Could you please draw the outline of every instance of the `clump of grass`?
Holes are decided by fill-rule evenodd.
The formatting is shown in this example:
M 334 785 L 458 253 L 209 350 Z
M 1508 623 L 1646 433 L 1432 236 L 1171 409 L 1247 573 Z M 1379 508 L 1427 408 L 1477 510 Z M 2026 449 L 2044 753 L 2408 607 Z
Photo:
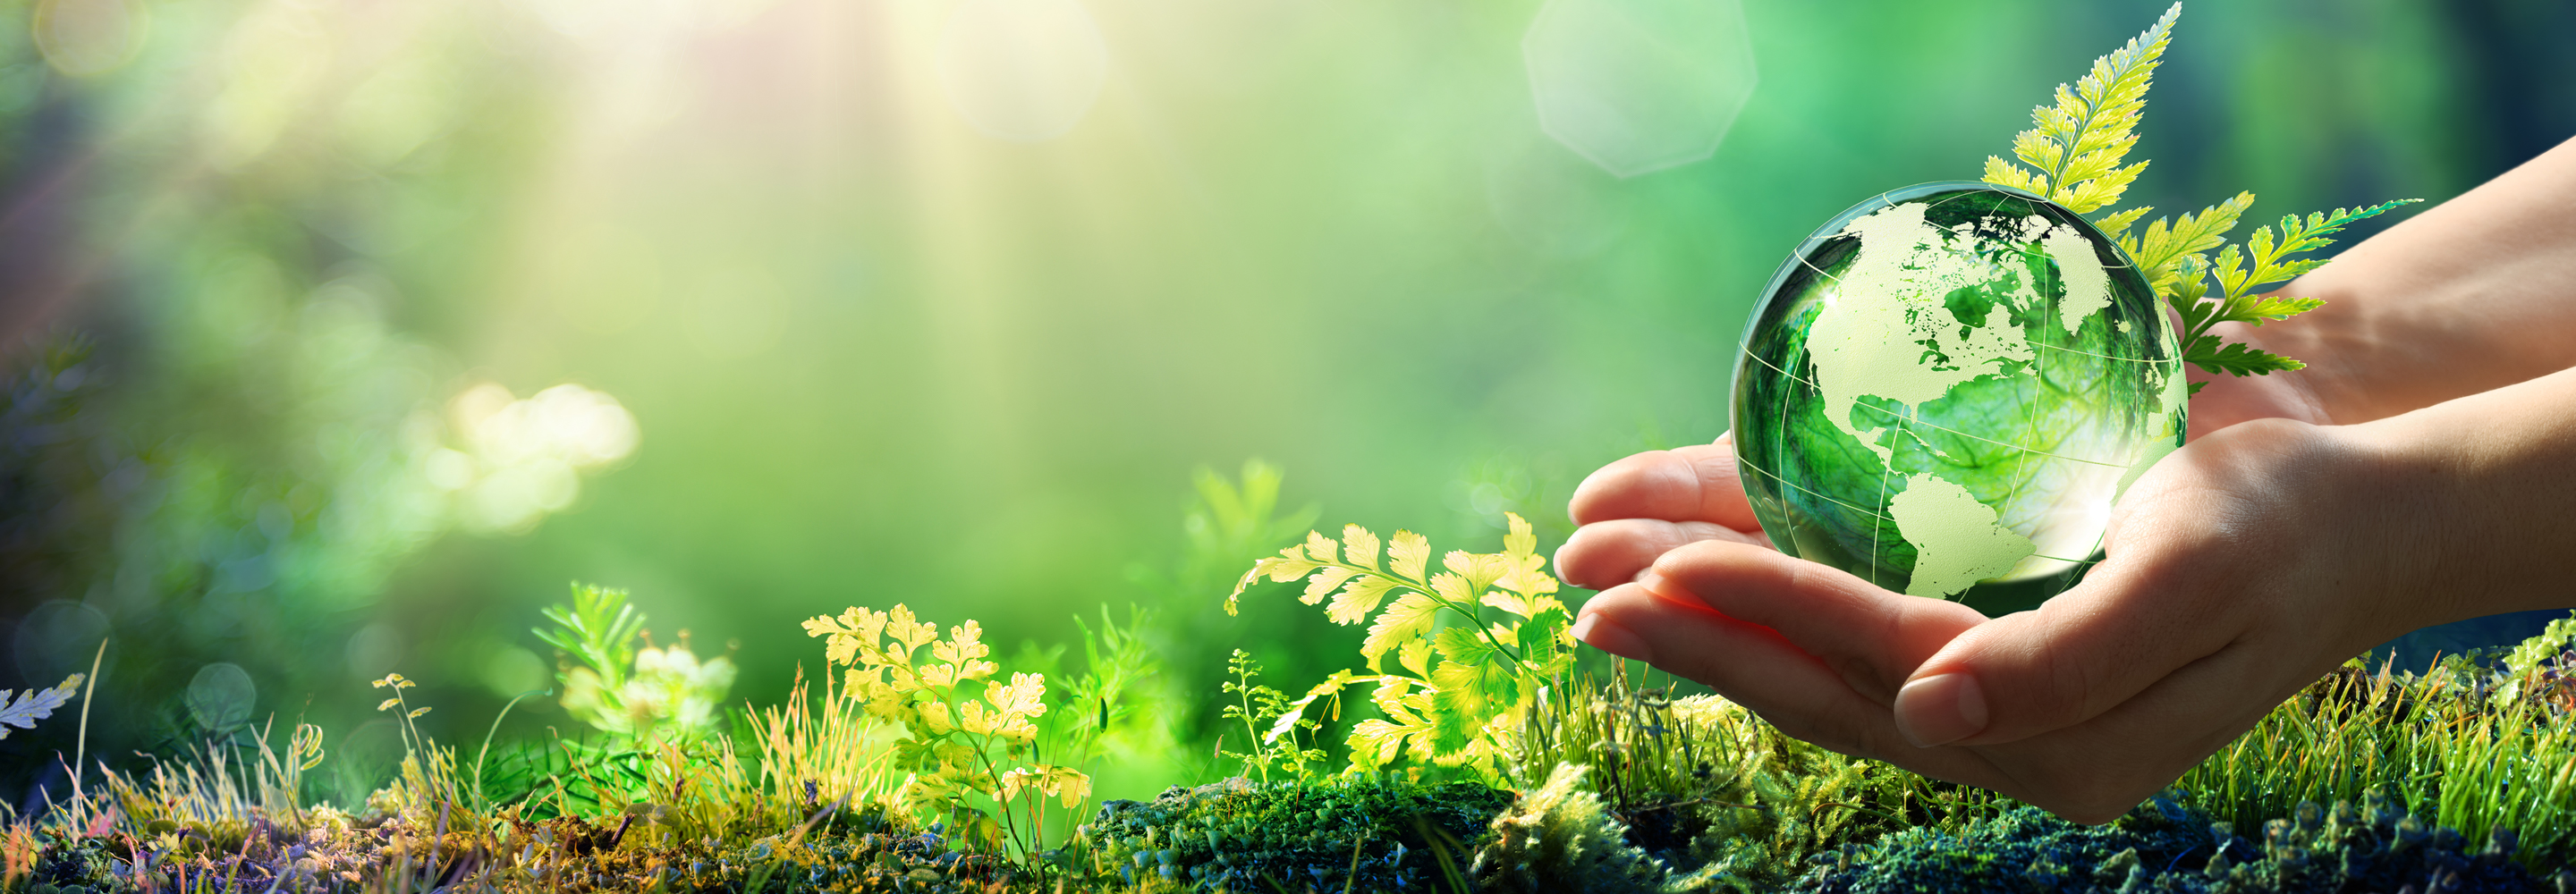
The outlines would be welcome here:
M 1493 835 L 1477 852 L 1469 870 L 1480 891 L 1515 894 L 1550 894 L 1555 891 L 1587 894 L 1643 894 L 1664 890 L 1670 875 L 1669 866 L 1626 841 L 1627 827 L 1605 813 L 1599 796 L 1579 786 L 1587 768 L 1560 763 L 1539 788 L 1525 795 L 1492 822 Z
M 2246 828 L 2290 812 L 2300 803 L 2359 799 L 2365 790 L 2382 785 L 2406 807 L 2475 838 L 2501 826 L 2518 830 L 2522 847 L 2516 858 L 2535 871 L 2547 869 L 2537 861 L 2564 858 L 2576 813 L 2576 726 L 2569 723 L 2563 683 L 2576 668 L 2576 657 L 2554 649 L 2552 658 L 2496 669 L 2481 666 L 2476 655 L 2451 655 L 2420 676 L 2410 672 L 2392 674 L 2393 658 L 2372 675 L 2357 658 L 2263 718 L 2255 727 L 2185 775 L 2178 784 L 2212 798 L 2223 817 Z M 2555 625 L 2535 641 L 2554 645 L 2567 631 Z
M 1606 682 L 1586 677 L 1561 692 L 1550 690 L 1520 736 L 1524 747 L 1512 769 L 1517 784 L 1534 788 L 1547 784 L 1538 774 L 1558 764 L 1590 765 L 1583 786 L 1601 797 L 1608 815 L 1627 828 L 1627 841 L 1714 886 L 1747 891 L 1768 890 L 1805 872 L 1808 857 L 1910 827 L 1958 829 L 1977 819 L 1997 814 L 2009 801 L 1990 792 L 1930 779 L 1881 762 L 1856 759 L 1786 736 L 1739 705 L 1714 695 L 1673 697 L 1671 687 L 1633 686 L 1622 664 Z
M 2433 826 L 2453 828 L 2475 841 L 2502 827 L 2517 832 L 2519 846 L 2510 856 L 2539 878 L 2566 862 L 2576 815 L 2576 649 L 2576 620 L 2517 647 L 2500 668 L 2482 665 L 2479 654 L 2451 656 L 2424 675 L 2397 672 L 2384 663 L 2374 675 L 2357 658 L 2271 711 L 2252 729 L 2177 780 L 2218 819 L 2246 829 L 2297 813 L 2300 804 L 2359 801 L 2374 789 Z M 1808 872 L 1808 861 L 1911 828 L 1954 835 L 2025 805 L 1980 789 L 1935 780 L 1880 762 L 1854 759 L 1785 736 L 1741 707 L 1716 696 L 1671 697 L 1669 688 L 1631 687 L 1623 668 L 1613 679 L 1549 690 L 1523 732 L 1512 776 L 1522 786 L 1536 787 L 1538 770 L 1563 762 L 1591 765 L 1588 787 L 1602 797 L 1609 815 L 1628 827 L 1628 840 L 1682 869 L 1694 869 L 1737 891 L 1766 890 Z

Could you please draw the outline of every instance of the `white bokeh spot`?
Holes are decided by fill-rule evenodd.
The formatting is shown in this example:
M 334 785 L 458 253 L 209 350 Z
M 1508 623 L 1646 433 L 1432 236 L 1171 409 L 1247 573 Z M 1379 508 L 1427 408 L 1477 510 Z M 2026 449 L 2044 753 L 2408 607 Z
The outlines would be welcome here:
M 463 449 L 442 447 L 424 452 L 422 474 L 432 485 L 455 495 L 464 522 L 483 531 L 525 532 L 546 515 L 568 509 L 580 493 L 580 474 L 619 463 L 635 451 L 640 433 L 633 416 L 610 395 L 567 383 L 519 400 L 500 384 L 485 382 L 460 392 L 449 404 L 450 424 Z
M 1741 0 L 1547 0 L 1524 37 L 1523 50 L 1541 126 L 1548 135 L 1614 175 L 1628 177 L 1702 160 L 1712 155 L 1756 87 L 1757 73 Z

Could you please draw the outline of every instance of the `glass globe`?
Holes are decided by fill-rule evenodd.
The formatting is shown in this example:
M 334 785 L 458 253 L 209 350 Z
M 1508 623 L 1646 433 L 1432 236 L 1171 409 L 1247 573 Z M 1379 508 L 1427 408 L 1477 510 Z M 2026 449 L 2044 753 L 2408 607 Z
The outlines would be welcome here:
M 1734 379 L 1732 421 L 1739 467 L 1755 513 L 1777 548 L 1911 595 L 1963 599 L 1988 612 L 2029 607 L 2072 585 L 2097 558 L 2112 505 L 2140 473 L 2182 443 L 2187 389 L 2172 324 L 2144 278 L 2118 246 L 2074 212 L 2025 192 L 1970 181 L 1918 185 L 1871 198 L 1826 222 L 1783 263 L 1746 326 Z

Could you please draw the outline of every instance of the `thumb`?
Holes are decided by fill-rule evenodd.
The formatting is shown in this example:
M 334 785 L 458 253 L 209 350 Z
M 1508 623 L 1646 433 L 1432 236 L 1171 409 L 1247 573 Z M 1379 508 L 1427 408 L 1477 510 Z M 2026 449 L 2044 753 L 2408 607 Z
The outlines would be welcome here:
M 1893 706 L 1898 731 L 1917 747 L 2002 744 L 2084 723 L 2126 701 L 2183 666 L 2220 651 L 2233 637 L 2221 625 L 2194 614 L 2181 600 L 2144 598 L 2161 594 L 2130 586 L 2124 575 L 2096 575 L 2035 609 L 2004 616 L 1962 632 L 1920 665 L 1900 688 Z

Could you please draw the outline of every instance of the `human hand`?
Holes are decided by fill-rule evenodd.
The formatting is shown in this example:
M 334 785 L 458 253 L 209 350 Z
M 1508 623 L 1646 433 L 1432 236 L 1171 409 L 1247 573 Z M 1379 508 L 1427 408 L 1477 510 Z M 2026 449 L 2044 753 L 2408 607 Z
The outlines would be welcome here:
M 1571 509 L 1582 527 L 1557 557 L 1567 581 L 1605 590 L 1582 607 L 1577 634 L 1593 645 L 1709 685 L 1791 735 L 1849 754 L 1883 760 L 1935 778 L 1985 787 L 2084 823 L 2109 822 L 2251 727 L 2268 711 L 2346 658 L 2426 620 L 2427 606 L 2403 599 L 2428 570 L 2411 566 L 2422 480 L 2342 430 L 2272 418 L 2232 427 L 2179 449 L 2134 485 L 2113 517 L 2104 560 L 2083 582 L 2035 610 L 1990 619 L 1961 604 L 1890 593 L 1847 573 L 1770 550 L 1745 504 L 1729 444 L 1643 454 L 1607 466 L 1579 487 Z
M 2319 393 L 2320 383 L 2338 378 L 2344 373 L 2340 362 L 2345 356 L 2315 338 L 2291 338 L 2298 333 L 2276 326 L 2268 331 L 2241 323 L 2219 323 L 2212 331 L 2226 341 L 2243 343 L 2253 348 L 2300 357 L 2308 365 L 2301 369 L 2276 371 L 2259 377 L 2207 373 L 2195 367 L 2184 366 L 2188 380 L 2204 385 L 2190 400 L 2186 442 L 2243 422 L 2259 419 L 2287 419 L 2322 426 L 2342 421 L 2331 417 Z

